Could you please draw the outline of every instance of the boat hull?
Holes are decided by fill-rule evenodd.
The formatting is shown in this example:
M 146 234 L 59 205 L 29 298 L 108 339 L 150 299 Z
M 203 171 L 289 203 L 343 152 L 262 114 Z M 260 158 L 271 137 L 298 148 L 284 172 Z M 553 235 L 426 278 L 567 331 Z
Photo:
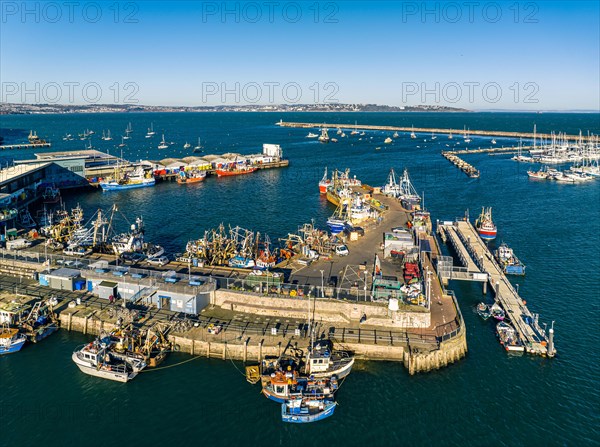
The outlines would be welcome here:
M 318 412 L 314 414 L 310 414 L 303 409 L 298 412 L 292 412 L 288 411 L 287 404 L 285 403 L 282 404 L 282 421 L 289 423 L 309 423 L 319 421 L 329 417 L 333 415 L 335 410 L 336 405 L 335 401 L 331 403 L 326 403 L 323 410 Z
M 188 178 L 182 179 L 184 178 L 178 178 L 177 181 L 178 184 L 188 184 L 197 183 L 201 182 L 205 180 L 206 176 L 201 176 L 203 177 L 196 177 Z
M 98 369 L 78 359 L 77 354 L 73 352 L 72 359 L 82 373 L 95 377 L 105 379 L 122 383 L 125 383 L 134 378 L 138 374 L 135 371 L 127 373 L 128 372 L 115 372 Z
M 231 176 L 243 175 L 250 174 L 256 171 L 258 169 L 256 168 L 250 168 L 246 170 L 224 170 L 218 169 L 217 168 L 216 173 L 218 177 Z
M 0 346 L 0 355 L 8 354 L 13 353 L 20 351 L 23 346 L 26 340 L 27 339 L 24 338 L 17 340 L 12 343 L 8 346 Z
M 314 376 L 315 379 L 329 378 L 333 376 L 336 376 L 338 380 L 342 379 L 349 375 L 351 371 L 354 364 L 355 359 L 353 358 L 345 364 L 338 368 L 333 370 L 329 370 L 324 372 L 311 372 L 311 376 Z
M 27 334 L 27 339 L 29 342 L 36 343 L 46 338 L 50 335 L 58 331 L 59 327 L 55 324 L 51 324 L 47 326 L 39 329 L 31 334 Z
M 485 240 L 491 240 L 495 239 L 497 235 L 497 231 L 493 230 L 487 230 L 479 229 L 478 232 L 481 238 Z

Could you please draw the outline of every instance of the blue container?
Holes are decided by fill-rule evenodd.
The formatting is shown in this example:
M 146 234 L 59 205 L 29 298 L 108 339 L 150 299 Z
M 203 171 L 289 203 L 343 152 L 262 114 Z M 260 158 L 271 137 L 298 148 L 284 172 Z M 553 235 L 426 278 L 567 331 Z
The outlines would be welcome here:
M 79 280 L 74 283 L 75 290 L 83 290 L 85 286 L 85 280 Z
M 93 283 L 92 281 L 88 281 L 87 284 L 87 290 L 91 292 L 93 291 Z

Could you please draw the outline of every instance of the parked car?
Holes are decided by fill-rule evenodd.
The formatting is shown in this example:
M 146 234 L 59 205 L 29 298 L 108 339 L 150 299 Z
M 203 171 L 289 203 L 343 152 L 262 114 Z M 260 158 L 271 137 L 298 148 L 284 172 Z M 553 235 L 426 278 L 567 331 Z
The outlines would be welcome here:
M 335 253 L 340 256 L 345 256 L 349 255 L 349 251 L 347 247 L 348 246 L 341 244 L 343 245 L 337 245 L 335 248 Z
M 129 262 L 136 263 L 140 262 L 145 259 L 146 256 L 142 253 L 134 252 L 126 252 L 121 255 L 121 258 L 125 261 Z
M 164 256 L 161 256 L 157 258 L 148 259 L 147 262 L 152 265 L 158 266 L 162 266 L 167 265 L 170 261 L 168 257 Z

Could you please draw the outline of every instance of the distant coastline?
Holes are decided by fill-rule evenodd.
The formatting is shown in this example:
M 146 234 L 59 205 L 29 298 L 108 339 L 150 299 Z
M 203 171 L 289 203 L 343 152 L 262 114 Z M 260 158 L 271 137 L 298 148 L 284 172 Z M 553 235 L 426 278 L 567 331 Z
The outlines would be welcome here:
M 57 114 L 80 113 L 105 113 L 174 112 L 311 112 L 471 112 L 467 109 L 433 105 L 402 106 L 404 107 L 371 104 L 340 104 L 336 103 L 322 104 L 293 104 L 271 105 L 233 105 L 205 106 L 162 106 L 97 104 L 77 105 L 47 104 L 30 104 L 0 103 L 0 115 L 17 114 Z

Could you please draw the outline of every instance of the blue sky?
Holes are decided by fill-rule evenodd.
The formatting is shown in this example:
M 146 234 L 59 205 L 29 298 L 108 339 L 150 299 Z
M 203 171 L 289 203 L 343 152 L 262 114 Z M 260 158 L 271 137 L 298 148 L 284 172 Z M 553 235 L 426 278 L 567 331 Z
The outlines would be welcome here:
M 393 105 L 434 104 L 479 109 L 542 110 L 600 109 L 600 9 L 598 1 L 478 2 L 198 2 L 78 2 L 70 8 L 62 2 L 3 2 L 0 23 L 0 72 L 3 102 L 130 103 L 161 105 L 186 105 L 310 103 L 336 100 L 345 103 L 373 103 Z

